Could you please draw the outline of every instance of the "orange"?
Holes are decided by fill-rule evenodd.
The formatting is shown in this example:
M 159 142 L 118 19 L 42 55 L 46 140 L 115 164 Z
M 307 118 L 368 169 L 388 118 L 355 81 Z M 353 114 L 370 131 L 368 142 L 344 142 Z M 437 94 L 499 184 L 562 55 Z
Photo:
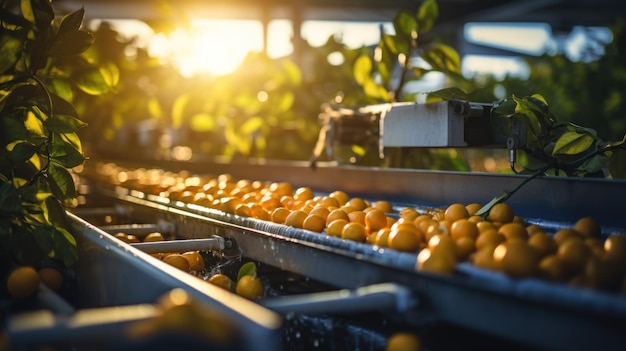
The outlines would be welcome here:
M 496 230 L 497 232 L 498 227 L 492 222 L 483 220 L 476 223 L 476 225 L 480 233 L 481 232 L 482 234 L 483 231 L 492 230 Z
M 438 226 L 439 222 L 431 218 L 427 218 L 429 219 L 425 219 L 419 222 L 417 226 L 422 233 L 426 233 L 431 226 L 436 225 Z
M 329 236 L 341 237 L 342 236 L 342 232 L 345 225 L 349 223 L 347 220 L 339 218 L 327 224 L 326 230 L 326 234 Z
M 323 196 L 318 202 L 319 205 L 323 207 L 329 208 L 330 207 L 337 208 L 341 206 L 341 205 L 337 199 L 333 197 L 327 196 Z
M 580 272 L 584 267 L 587 260 L 591 254 L 591 250 L 584 242 L 581 238 L 572 238 L 560 244 L 558 248 L 557 254 L 560 259 L 564 261 L 573 272 Z
M 378 230 L 386 227 L 388 222 L 387 221 L 387 216 L 384 211 L 380 209 L 375 208 L 366 213 L 365 219 L 365 224 L 368 228 L 371 233 L 378 231 Z
M 462 261 L 467 259 L 475 250 L 475 239 L 465 236 L 459 238 L 455 240 L 456 254 L 457 260 Z
M 581 236 L 579 232 L 571 228 L 563 228 L 559 230 L 554 234 L 554 239 L 556 243 L 560 245 L 566 241 L 572 238 L 578 238 Z
M 449 235 L 440 234 L 436 234 L 428 240 L 427 247 L 433 252 L 437 252 L 442 251 L 449 255 L 456 257 L 456 244 L 453 238 Z
M 494 261 L 493 254 L 497 246 L 490 244 L 479 249 L 473 254 L 470 256 L 470 260 L 475 266 L 480 268 L 492 270 L 496 269 L 496 265 Z
M 330 212 L 330 210 L 326 207 L 319 206 L 312 209 L 309 213 L 309 215 L 317 215 L 321 217 L 326 221 L 327 218 Z
M 387 241 L 387 246 L 395 250 L 407 252 L 416 252 L 420 249 L 422 241 L 419 236 L 418 232 L 412 230 L 402 229 L 391 229 Z
M 555 254 L 551 254 L 546 256 L 540 261 L 538 266 L 539 274 L 541 278 L 556 282 L 563 282 L 567 280 L 569 276 L 569 270 L 566 264 Z
M 349 222 L 343 227 L 341 237 L 345 240 L 349 240 L 359 242 L 365 242 L 368 234 L 364 225 L 358 222 Z
M 38 272 L 41 282 L 54 291 L 59 291 L 63 284 L 63 276 L 61 272 L 57 269 L 52 267 L 43 267 Z
M 428 227 L 428 228 L 424 234 L 425 234 L 425 240 L 428 241 L 434 236 L 439 234 L 442 235 L 449 235 L 449 231 L 446 226 L 439 223 L 440 222 L 434 222 L 436 223 Z
M 420 338 L 416 334 L 402 332 L 398 332 L 390 336 L 387 341 L 385 351 L 419 351 L 423 350 L 423 344 Z
M 538 263 L 538 256 L 532 247 L 527 244 L 527 242 L 519 240 L 513 240 L 501 244 L 496 247 L 493 253 L 493 258 L 495 266 L 507 274 L 514 277 L 525 277 L 530 276 L 535 273 Z
M 369 205 L 368 201 L 358 197 L 355 197 L 348 200 L 348 204 L 353 207 L 357 210 L 362 211 L 366 208 L 370 206 Z
M 189 269 L 197 272 L 201 271 L 205 268 L 205 264 L 204 259 L 200 253 L 199 251 L 189 251 L 184 253 L 183 252 L 183 257 L 187 259 L 189 263 Z
M 604 243 L 604 247 L 606 258 L 618 264 L 624 269 L 624 266 L 626 266 L 626 236 L 619 234 L 615 234 L 610 236 L 606 239 Z
M 271 214 L 271 221 L 275 223 L 282 224 L 284 224 L 288 215 L 292 212 L 288 209 L 284 207 L 278 207 L 273 210 Z
M 498 230 L 498 232 L 504 235 L 507 240 L 520 239 L 526 241 L 528 238 L 528 233 L 525 226 L 519 223 L 515 222 L 510 222 L 508 223 L 504 223 Z
M 285 195 L 292 195 L 293 193 L 293 188 L 290 182 L 276 182 L 275 183 L 271 183 L 269 187 L 269 191 L 277 195 L 278 197 L 279 198 Z
M 617 268 L 613 262 L 602 257 L 590 256 L 585 265 L 583 273 L 588 286 L 599 289 L 609 289 L 616 288 L 621 281 L 622 275 L 618 266 Z
M 493 229 L 489 230 L 486 230 L 480 233 L 476 240 L 476 250 L 480 250 L 487 246 L 491 246 L 495 247 L 506 240 L 506 237 L 502 234 Z
M 470 217 L 474 215 L 475 215 L 476 212 L 484 206 L 478 203 L 470 203 L 465 206 L 468 213 Z
M 314 193 L 311 188 L 307 187 L 300 187 L 295 190 L 295 192 L 293 196 L 295 200 L 300 201 L 304 201 L 308 200 L 313 199 L 314 195 Z
M 577 231 L 583 236 L 589 238 L 600 238 L 601 234 L 601 230 L 600 226 L 594 218 L 589 216 L 585 217 L 579 219 L 575 224 L 573 228 Z
M 372 243 L 381 247 L 388 247 L 388 238 L 392 230 L 388 228 L 384 228 L 379 230 L 374 234 L 370 234 L 369 238 L 368 239 L 373 236 L 372 240 L 371 238 Z
M 459 219 L 465 219 L 469 217 L 469 213 L 465 206 L 464 205 L 459 203 L 455 203 L 450 205 L 445 209 L 444 216 L 445 219 L 450 221 L 453 222 Z
M 145 242 L 152 242 L 161 241 L 165 240 L 163 234 L 159 232 L 152 232 L 145 236 L 146 237 L 142 240 Z
M 348 215 L 344 210 L 340 209 L 335 209 L 331 211 L 330 212 L 326 219 L 327 224 L 328 224 L 337 219 L 343 219 L 349 223 L 350 219 Z
M 251 217 L 252 215 L 252 211 L 250 207 L 245 203 L 242 203 L 236 206 L 234 214 L 243 217 Z
M 10 295 L 16 298 L 26 298 L 35 294 L 38 288 L 40 281 L 40 277 L 37 271 L 32 266 L 22 266 L 13 270 L 9 275 L 7 281 L 7 290 Z
M 490 210 L 487 218 L 493 222 L 505 223 L 512 222 L 514 218 L 514 212 L 510 205 L 501 202 L 494 205 Z
M 189 271 L 190 267 L 189 261 L 181 254 L 179 254 L 173 253 L 175 254 L 170 254 L 164 257 L 163 260 L 164 262 L 181 270 L 187 272 Z
M 267 211 L 271 211 L 276 208 L 281 207 L 282 205 L 280 201 L 280 197 L 276 196 L 269 195 L 265 195 L 260 201 L 260 205 Z
M 265 288 L 263 284 L 260 279 L 254 276 L 248 275 L 244 275 L 237 282 L 235 291 L 239 295 L 249 299 L 255 299 L 262 298 L 265 293 Z
M 528 238 L 528 244 L 536 250 L 540 256 L 544 256 L 555 253 L 557 246 L 553 238 L 547 234 L 543 231 L 536 231 Z
M 220 273 L 218 273 L 210 277 L 207 281 L 212 284 L 213 284 L 230 291 L 235 291 L 235 283 L 231 278 L 224 274 Z
M 391 213 L 393 212 L 393 208 L 392 204 L 388 201 L 382 200 L 377 200 L 379 201 L 375 201 L 372 205 L 372 207 L 380 210 L 384 212 L 385 213 Z
M 544 229 L 540 226 L 535 224 L 531 224 L 526 226 L 527 234 L 528 232 L 529 237 L 538 232 L 546 234 L 544 233 L 546 233 Z
M 286 217 L 285 221 L 285 225 L 297 228 L 302 228 L 303 226 L 304 219 L 307 217 L 307 213 L 301 210 L 296 210 L 292 212 Z
M 336 191 L 334 191 L 329 194 L 329 197 L 334 198 L 336 199 L 340 207 L 344 205 L 348 202 L 349 198 L 348 194 L 342 191 L 338 190 Z
M 467 219 L 460 219 L 453 222 L 450 228 L 450 235 L 456 240 L 462 237 L 468 237 L 473 239 L 477 238 L 479 233 L 478 228 L 475 223 Z
M 318 215 L 314 214 L 310 214 L 304 219 L 303 224 L 303 229 L 320 233 L 323 231 L 326 226 L 326 222 L 324 218 Z
M 420 250 L 417 259 L 417 271 L 424 271 L 442 274 L 451 274 L 455 272 L 456 262 L 455 256 L 443 251 L 433 251 L 427 248 Z
M 350 220 L 350 222 L 357 222 L 362 224 L 365 225 L 365 221 L 366 213 L 361 210 L 356 210 L 349 213 L 348 212 L 348 216 Z
M 420 216 L 420 214 L 416 209 L 409 207 L 407 207 L 400 210 L 399 214 L 400 218 L 403 218 L 409 220 L 413 220 L 419 216 Z

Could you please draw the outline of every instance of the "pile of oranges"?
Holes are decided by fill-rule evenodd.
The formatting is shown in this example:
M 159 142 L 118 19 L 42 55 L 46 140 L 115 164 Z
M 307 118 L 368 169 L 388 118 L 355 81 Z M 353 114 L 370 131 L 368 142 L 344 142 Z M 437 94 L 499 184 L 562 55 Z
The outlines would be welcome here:
M 466 204 L 454 203 L 445 208 L 419 209 L 408 207 L 398 209 L 383 200 L 373 202 L 357 197 L 351 197 L 340 189 L 325 195 L 318 195 L 309 187 L 294 188 L 289 182 L 266 182 L 237 179 L 227 173 L 214 177 L 199 177 L 183 172 L 162 174 L 167 180 L 143 185 L 139 180 L 147 177 L 125 177 L 127 183 L 116 183 L 156 195 L 240 216 L 254 218 L 356 242 L 367 243 L 417 255 L 416 270 L 448 274 L 454 273 L 458 262 L 470 262 L 480 268 L 499 271 L 516 278 L 533 276 L 552 281 L 594 288 L 626 291 L 626 235 L 614 234 L 603 240 L 599 224 L 591 217 L 580 218 L 571 228 L 563 228 L 551 234 L 538 225 L 525 223 L 507 203 L 497 203 L 486 216 L 475 215 L 482 205 L 476 203 Z M 156 170 L 142 170 L 153 175 Z

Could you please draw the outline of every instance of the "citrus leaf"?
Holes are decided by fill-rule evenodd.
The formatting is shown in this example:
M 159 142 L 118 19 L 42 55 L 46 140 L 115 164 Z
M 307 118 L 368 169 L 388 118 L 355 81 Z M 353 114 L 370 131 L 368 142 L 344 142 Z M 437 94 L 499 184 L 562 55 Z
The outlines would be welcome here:
M 86 123 L 77 118 L 70 116 L 56 114 L 44 121 L 45 127 L 54 132 L 61 133 L 70 133 L 75 132 L 81 128 L 87 125 Z
M 256 264 L 253 262 L 248 262 L 244 264 L 240 267 L 240 268 L 237 275 L 237 281 L 238 281 L 244 276 L 248 275 L 252 276 L 256 276 Z
M 252 134 L 262 128 L 264 124 L 264 120 L 260 117 L 254 117 L 249 119 L 242 125 L 240 131 L 244 134 Z
M 93 44 L 94 38 L 92 34 L 84 31 L 71 31 L 73 32 L 59 33 L 55 42 L 50 51 L 51 56 L 65 57 L 77 55 L 83 52 Z
M 52 192 L 57 198 L 62 200 L 75 198 L 76 194 L 75 185 L 72 177 L 68 170 L 65 167 L 57 165 L 54 161 L 49 165 L 48 172 L 48 183 Z
M 7 149 L 9 152 L 7 159 L 15 163 L 22 163 L 30 159 L 34 155 L 36 151 L 36 147 L 32 144 L 28 142 L 24 141 L 17 141 L 7 145 Z
M 109 91 L 111 88 L 107 82 L 107 80 L 99 69 L 95 67 L 89 67 L 75 72 L 73 79 L 79 88 L 86 93 L 92 95 L 100 95 Z
M 556 142 L 551 155 L 563 154 L 568 155 L 576 155 L 588 150 L 595 142 L 594 138 L 587 134 L 583 134 L 575 132 L 565 132 L 560 136 Z
M 439 13 L 439 9 L 437 4 L 435 0 L 427 0 L 421 4 L 417 14 L 418 30 L 419 33 L 424 33 L 430 30 L 433 26 L 438 17 Z
M 371 80 L 372 67 L 373 69 L 371 58 L 365 54 L 361 54 L 356 60 L 353 67 L 353 74 L 354 78 L 359 85 L 364 85 L 367 81 Z
M 8 70 L 13 67 L 20 57 L 21 55 L 22 41 L 9 35 L 2 35 L 0 38 L 0 73 L 6 72 Z
M 84 18 L 85 12 L 84 8 L 75 11 L 67 14 L 62 17 L 58 32 L 60 35 L 63 34 L 78 31 L 82 24 Z
M 199 113 L 192 116 L 190 120 L 190 127 L 193 131 L 200 132 L 207 132 L 216 130 L 217 125 L 215 121 L 212 116 L 207 113 Z

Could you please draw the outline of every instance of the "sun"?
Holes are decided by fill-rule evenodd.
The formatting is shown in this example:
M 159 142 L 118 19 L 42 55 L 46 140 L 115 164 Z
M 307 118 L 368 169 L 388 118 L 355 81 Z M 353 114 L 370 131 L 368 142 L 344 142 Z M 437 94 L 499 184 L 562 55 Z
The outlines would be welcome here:
M 238 67 L 249 52 L 262 50 L 262 28 L 260 23 L 255 21 L 217 20 L 194 20 L 184 29 L 180 28 L 161 36 L 152 41 L 151 51 L 154 55 L 171 61 L 180 71 L 182 75 L 188 77 L 198 74 L 224 75 L 232 72 Z

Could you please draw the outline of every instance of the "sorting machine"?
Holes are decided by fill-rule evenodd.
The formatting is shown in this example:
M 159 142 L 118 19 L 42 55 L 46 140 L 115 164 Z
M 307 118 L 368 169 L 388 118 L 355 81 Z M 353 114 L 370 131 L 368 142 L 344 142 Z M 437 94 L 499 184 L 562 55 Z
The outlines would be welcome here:
M 626 297 L 618 292 L 579 288 L 532 278 L 517 279 L 460 262 L 452 276 L 416 271 L 416 255 L 342 239 L 253 218 L 243 217 L 145 192 L 128 182 L 110 182 L 100 175 L 101 168 L 112 163 L 124 170 L 153 169 L 197 175 L 230 174 L 233 178 L 290 183 L 295 187 L 308 186 L 321 196 L 339 189 L 355 197 L 390 201 L 396 209 L 409 206 L 419 209 L 447 206 L 452 203 L 486 203 L 525 180 L 524 175 L 512 175 L 363 167 L 321 162 L 283 162 L 252 160 L 245 162 L 138 160 L 128 157 L 89 161 L 79 183 L 86 202 L 69 213 L 70 224 L 78 241 L 81 256 L 74 269 L 73 290 L 68 303 L 60 302 L 50 292 L 41 292 L 48 308 L 17 315 L 8 322 L 8 334 L 14 343 L 28 350 L 44 342 L 69 344 L 80 349 L 113 349 L 153 347 L 154 343 L 182 345 L 191 340 L 219 349 L 258 350 L 384 350 L 387 337 L 402 330 L 420 334 L 427 350 L 471 349 L 518 350 L 614 350 L 626 345 Z M 507 201 L 528 222 L 539 224 L 552 233 L 587 215 L 601 223 L 603 236 L 626 232 L 622 206 L 626 185 L 623 180 L 544 177 L 534 179 Z M 482 133 L 487 143 L 504 141 L 484 131 L 485 106 L 460 103 L 431 105 L 384 106 L 386 115 L 376 123 L 386 132 L 380 135 L 382 146 L 467 146 L 483 142 L 473 138 L 472 130 Z M 158 303 L 181 288 L 197 306 L 210 310 L 220 323 L 231 326 L 237 337 L 228 345 L 167 332 L 139 341 L 128 336 L 127 330 L 137 323 L 157 320 L 165 315 Z M 268 287 L 268 294 L 261 300 L 248 300 L 171 267 L 149 254 L 158 251 L 194 249 L 203 250 L 208 266 L 227 271 L 253 261 Z M 156 247 L 122 242 L 112 235 L 121 229 L 141 235 L 157 229 L 167 234 L 169 241 Z M 447 122 L 437 121 L 439 133 L 418 128 L 432 116 L 445 114 Z M 215 318 L 192 316 L 193 324 L 215 324 Z M 423 144 L 414 137 L 432 138 Z

